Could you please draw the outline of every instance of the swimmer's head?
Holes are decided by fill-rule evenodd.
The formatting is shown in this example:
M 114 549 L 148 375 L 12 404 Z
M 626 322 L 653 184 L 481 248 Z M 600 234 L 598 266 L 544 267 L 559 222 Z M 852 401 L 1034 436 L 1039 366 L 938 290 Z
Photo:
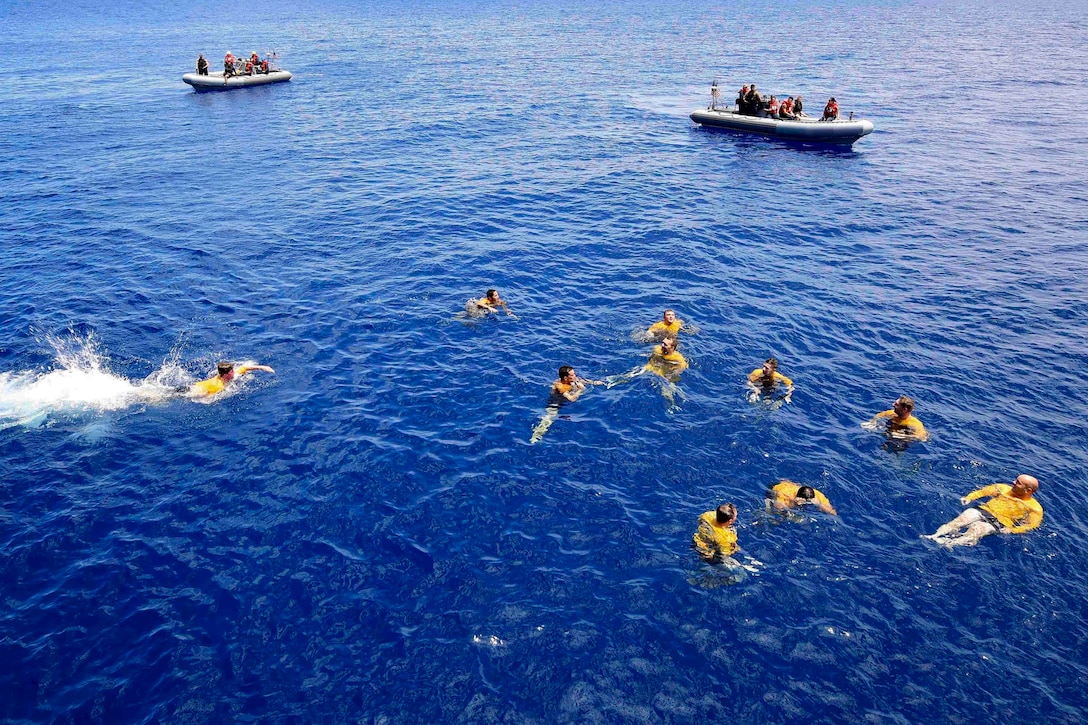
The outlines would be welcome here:
M 232 374 L 234 370 L 234 366 L 232 362 L 223 361 L 218 363 L 217 368 L 217 374 L 222 377 Z
M 905 396 L 900 396 L 893 405 L 893 409 L 899 412 L 904 411 L 909 414 L 913 409 L 915 404 L 912 398 Z
M 567 377 L 574 378 L 574 369 L 568 365 L 564 365 L 559 368 L 558 372 L 558 376 L 560 380 L 566 380 L 569 378 Z
M 674 311 L 670 309 L 666 309 L 663 314 L 663 319 L 666 323 L 671 325 L 676 319 L 676 315 Z
M 734 504 L 729 503 L 719 506 L 716 511 L 716 520 L 718 524 L 727 524 L 735 521 L 737 515 L 737 511 Z
M 1039 487 L 1039 482 L 1035 477 L 1025 474 L 1020 474 L 1014 481 L 1012 485 L 1012 491 L 1013 495 L 1030 495 L 1036 492 Z
M 770 357 L 763 363 L 762 367 L 764 374 L 768 375 L 772 374 L 777 370 L 779 362 L 775 357 Z
M 492 301 L 496 301 L 500 298 L 496 289 L 488 289 L 486 292 L 486 298 Z
M 678 346 L 678 342 L 677 338 L 669 336 L 662 339 L 661 344 L 661 352 L 664 354 L 668 354 L 677 350 Z
M 809 486 L 800 486 L 796 494 L 796 498 L 802 499 L 808 501 L 815 500 L 815 490 Z

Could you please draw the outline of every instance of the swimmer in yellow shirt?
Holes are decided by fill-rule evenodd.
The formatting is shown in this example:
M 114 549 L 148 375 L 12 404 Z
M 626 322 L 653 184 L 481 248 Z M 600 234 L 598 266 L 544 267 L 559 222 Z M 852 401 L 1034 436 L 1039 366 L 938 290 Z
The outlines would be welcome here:
M 754 370 L 748 376 L 747 383 L 749 388 L 748 401 L 752 403 L 759 402 L 763 397 L 773 395 L 780 383 L 785 390 L 785 396 L 780 399 L 785 403 L 791 403 L 794 389 L 793 381 L 777 371 L 779 362 L 775 357 L 769 357 L 761 367 Z
M 656 341 L 669 336 L 675 337 L 680 332 L 684 325 L 683 321 L 677 318 L 673 309 L 665 309 L 662 320 L 651 325 L 646 332 L 644 336 L 647 341 L 653 340 Z
M 698 328 L 677 318 L 676 313 L 671 309 L 666 309 L 663 314 L 662 320 L 652 324 L 645 332 L 635 334 L 634 339 L 645 342 L 658 342 L 667 337 L 676 337 L 681 331 L 694 334 L 698 332 Z
M 628 382 L 638 376 L 647 373 L 652 373 L 662 378 L 661 391 L 669 405 L 669 411 L 674 412 L 676 408 L 675 396 L 685 397 L 682 390 L 676 385 L 682 372 L 689 367 L 687 360 L 678 350 L 678 339 L 673 336 L 666 336 L 654 349 L 645 365 L 633 369 L 626 373 L 606 378 L 605 384 L 609 388 Z
M 710 564 L 719 564 L 738 550 L 737 535 L 735 528 L 737 514 L 736 505 L 729 503 L 720 506 L 715 510 L 703 513 L 700 517 L 697 530 L 693 535 L 692 546 L 703 560 Z
M 909 396 L 900 396 L 894 403 L 892 409 L 880 412 L 862 426 L 869 430 L 879 430 L 882 423 L 886 421 L 884 430 L 889 437 L 911 441 L 928 441 L 928 434 L 922 423 L 912 413 L 915 403 Z
M 186 392 L 192 396 L 204 397 L 213 395 L 223 392 L 231 381 L 253 371 L 261 371 L 271 373 L 275 372 L 271 367 L 264 365 L 240 365 L 236 368 L 232 362 L 223 361 L 217 364 L 217 374 L 211 378 L 195 383 L 188 388 Z
M 994 533 L 1011 534 L 1025 533 L 1040 526 L 1043 518 L 1043 509 L 1034 496 L 1040 484 L 1034 476 L 1020 474 L 1011 485 L 998 483 L 978 489 L 961 498 L 961 504 L 965 505 L 982 497 L 989 497 L 989 501 L 967 509 L 954 519 L 938 528 L 934 534 L 922 536 L 947 547 L 976 545 L 983 537 Z
M 784 479 L 769 489 L 766 495 L 766 506 L 768 510 L 783 511 L 811 504 L 816 506 L 825 513 L 832 515 L 837 515 L 836 511 L 824 494 L 817 489 L 809 486 L 803 486 L 792 481 Z

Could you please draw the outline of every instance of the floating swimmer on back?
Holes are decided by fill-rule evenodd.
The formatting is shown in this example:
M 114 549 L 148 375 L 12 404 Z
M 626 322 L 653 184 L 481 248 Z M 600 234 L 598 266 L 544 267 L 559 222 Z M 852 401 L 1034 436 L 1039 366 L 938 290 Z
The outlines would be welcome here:
M 190 396 L 197 397 L 207 397 L 218 394 L 227 389 L 228 385 L 238 378 L 254 371 L 259 371 L 271 373 L 275 372 L 270 366 L 256 364 L 235 366 L 233 363 L 226 361 L 218 363 L 216 376 L 194 383 L 190 386 L 181 388 L 178 392 L 183 392 Z

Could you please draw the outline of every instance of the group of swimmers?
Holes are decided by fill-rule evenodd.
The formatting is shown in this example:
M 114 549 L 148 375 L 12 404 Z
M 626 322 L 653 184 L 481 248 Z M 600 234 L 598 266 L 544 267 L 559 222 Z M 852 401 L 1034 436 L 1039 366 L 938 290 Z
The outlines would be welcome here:
M 238 57 L 234 56 L 231 52 L 227 51 L 224 58 L 224 79 L 242 75 L 266 74 L 270 72 L 270 57 L 262 60 L 256 51 L 252 51 L 250 58 Z M 196 70 L 198 75 L 208 75 L 208 62 L 201 53 L 197 59 Z
M 1040 484 L 1032 475 L 1020 474 L 1011 485 L 998 483 L 973 491 L 960 500 L 963 505 L 985 498 L 985 502 L 968 509 L 926 538 L 947 547 L 976 545 L 986 535 L 1024 533 L 1036 528 L 1042 523 L 1043 509 L 1034 496 Z M 589 386 L 611 387 L 644 373 L 651 373 L 663 379 L 662 391 L 674 411 L 674 397 L 681 392 L 675 385 L 688 362 L 678 351 L 680 331 L 696 332 L 697 328 L 687 325 L 669 308 L 659 321 L 651 325 L 640 338 L 646 341 L 658 341 L 646 364 L 624 374 L 597 380 L 579 377 L 571 365 L 562 365 L 549 393 L 546 411 L 532 433 L 530 444 L 539 442 L 555 420 L 562 405 L 577 401 Z M 724 563 L 739 549 L 736 532 L 737 509 L 734 503 L 726 503 L 701 515 L 691 544 L 705 562 L 712 564 Z M 921 421 L 913 415 L 915 403 L 909 396 L 899 396 L 889 409 L 876 414 L 861 426 L 866 429 L 880 431 L 899 444 L 927 441 L 929 436 Z M 748 402 L 753 403 L 766 402 L 773 408 L 792 401 L 794 382 L 778 370 L 779 361 L 772 356 L 747 376 Z M 818 489 L 783 479 L 767 490 L 764 506 L 769 513 L 784 512 L 810 505 L 829 515 L 838 515 L 827 497 Z M 493 314 L 500 309 L 512 314 L 496 290 L 488 290 L 487 296 L 468 302 L 477 315 Z
M 770 95 L 768 99 L 764 99 L 757 89 L 755 84 L 746 84 L 741 88 L 735 101 L 738 114 L 784 120 L 794 120 L 810 117 L 804 112 L 803 95 L 789 96 L 780 102 L 776 95 Z M 838 120 L 839 108 L 835 98 L 831 97 L 825 105 L 821 121 Z M 711 88 L 711 109 L 716 109 L 721 94 L 715 81 Z
M 555 420 L 562 405 L 577 401 L 589 386 L 612 387 L 648 372 L 662 379 L 662 392 L 670 404 L 670 412 L 675 410 L 675 395 L 682 394 L 675 384 L 689 363 L 679 351 L 679 332 L 695 333 L 699 329 L 681 320 L 669 309 L 639 337 L 644 341 L 657 343 L 645 364 L 623 374 L 596 380 L 579 377 L 571 365 L 562 365 L 549 393 L 546 411 L 532 433 L 530 444 L 539 442 Z M 925 538 L 947 547 L 976 544 L 984 537 L 995 533 L 1020 534 L 1037 528 L 1043 520 L 1043 509 L 1034 496 L 1040 485 L 1035 477 L 1021 473 L 1012 484 L 997 483 L 973 491 L 961 499 L 962 506 L 983 498 L 987 501 L 966 510 Z M 736 531 L 737 508 L 732 502 L 702 514 L 691 545 L 708 564 L 725 563 L 739 548 Z M 883 431 L 888 437 L 902 443 L 928 441 L 928 433 L 920 420 L 913 415 L 915 404 L 911 398 L 901 395 L 890 409 L 878 413 L 861 425 L 868 430 Z M 792 400 L 794 381 L 778 371 L 779 361 L 772 356 L 746 377 L 749 403 L 767 402 L 772 409 Z M 811 505 L 829 515 L 838 515 L 828 498 L 818 489 L 783 479 L 766 491 L 765 508 L 769 513 L 780 513 Z M 254 371 L 275 372 L 270 366 L 256 364 L 238 365 L 221 361 L 216 375 L 179 391 L 191 396 L 210 396 L 223 392 L 233 380 Z M 502 312 L 515 317 L 496 289 L 488 289 L 484 297 L 469 300 L 464 313 L 473 318 Z

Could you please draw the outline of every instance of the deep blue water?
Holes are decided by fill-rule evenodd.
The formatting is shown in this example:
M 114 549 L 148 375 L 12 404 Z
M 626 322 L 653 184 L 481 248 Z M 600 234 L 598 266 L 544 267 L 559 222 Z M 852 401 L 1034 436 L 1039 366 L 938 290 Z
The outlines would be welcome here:
M 1084 372 L 1088 365 L 1088 138 L 1085 134 L 1088 8 L 1044 3 L 480 3 L 261 3 L 242 13 L 217 3 L 7 2 L 1 5 L 0 94 L 0 721 L 73 723 L 368 722 L 767 723 L 1083 722 L 1088 716 L 1088 538 Z M 804 147 L 701 130 L 687 119 L 714 81 L 804 96 L 813 111 L 830 95 L 877 126 L 852 148 Z M 672 413 L 650 378 L 585 394 L 535 447 L 527 443 L 559 364 L 597 378 L 641 364 L 649 349 L 631 337 L 668 306 L 700 329 L 682 338 L 684 399 Z M 963 493 L 1022 472 L 1039 476 L 1046 519 L 1039 530 L 948 552 L 917 538 L 958 513 Z M 197 57 L 274 49 L 296 78 L 284 85 L 199 96 L 179 81 Z M 702 566 L 689 547 L 699 513 L 734 500 L 747 576 L 734 585 Z M 776 525 L 759 516 L 764 488 L 782 477 L 819 486 L 841 514 Z M 898 452 L 859 424 L 903 393 L 914 397 L 933 440 Z M 161 397 L 162 388 L 207 376 L 221 357 L 273 365 L 210 405 Z M 773 411 L 746 403 L 742 377 L 772 353 L 798 385 L 792 404 Z M 518 316 L 468 324 L 455 314 L 488 287 L 498 287 Z

